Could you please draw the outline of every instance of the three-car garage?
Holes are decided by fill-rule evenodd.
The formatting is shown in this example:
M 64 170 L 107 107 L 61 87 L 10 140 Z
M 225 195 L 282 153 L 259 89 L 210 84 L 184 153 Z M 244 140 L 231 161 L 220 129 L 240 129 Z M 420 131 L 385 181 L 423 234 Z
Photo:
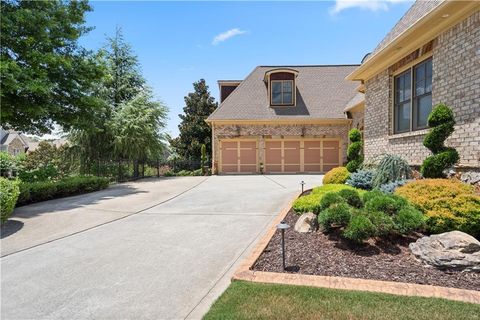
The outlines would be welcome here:
M 342 161 L 341 142 L 340 138 L 294 138 L 290 139 L 282 138 L 276 139 L 273 138 L 269 139 L 226 139 L 220 140 L 218 171 L 222 174 L 232 173 L 324 173 L 335 167 L 340 166 Z

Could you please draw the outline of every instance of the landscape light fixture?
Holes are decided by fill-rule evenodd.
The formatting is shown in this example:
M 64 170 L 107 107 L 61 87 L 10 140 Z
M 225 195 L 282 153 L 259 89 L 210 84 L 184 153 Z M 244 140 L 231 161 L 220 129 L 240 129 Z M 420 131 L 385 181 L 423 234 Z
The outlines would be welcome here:
M 300 184 L 301 184 L 301 189 L 303 195 L 304 189 L 305 181 L 304 183 L 303 179 Z
M 282 260 L 283 270 L 286 270 L 286 266 L 285 247 L 285 240 L 284 236 L 286 228 L 287 229 L 291 227 L 284 221 L 282 221 L 277 226 L 276 225 L 277 229 L 281 230 L 282 240 L 281 238 L 282 254 Z

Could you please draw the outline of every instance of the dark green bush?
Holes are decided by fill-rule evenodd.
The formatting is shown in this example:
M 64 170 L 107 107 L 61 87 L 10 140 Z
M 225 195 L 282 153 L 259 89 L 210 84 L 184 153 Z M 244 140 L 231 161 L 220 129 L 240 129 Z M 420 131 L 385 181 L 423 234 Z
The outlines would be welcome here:
M 322 226 L 327 230 L 332 228 L 332 226 L 336 226 L 340 227 L 345 226 L 349 223 L 351 215 L 350 211 L 351 209 L 349 205 L 345 203 L 338 203 L 332 205 L 328 208 L 320 212 L 318 216 L 318 223 Z
M 360 214 L 361 215 L 355 215 L 352 217 L 350 222 L 343 232 L 343 236 L 348 239 L 355 242 L 362 242 L 375 235 L 376 233 L 375 227 L 368 217 L 365 216 Z
M 11 180 L 1 177 L 0 178 L 0 209 L 1 217 L 0 221 L 2 224 L 8 220 L 14 209 L 20 192 L 19 189 L 19 184 L 18 180 Z
M 366 203 L 372 199 L 379 196 L 383 196 L 384 194 L 384 193 L 377 189 L 370 191 L 363 194 L 362 199 L 364 203 Z
M 374 197 L 365 203 L 365 209 L 369 212 L 381 212 L 385 213 L 389 215 L 393 215 L 397 213 L 401 208 L 401 204 L 392 197 L 388 195 L 378 196 Z
M 355 207 L 356 208 L 361 208 L 363 205 L 363 203 L 358 192 L 358 191 L 351 189 L 345 189 L 338 192 L 338 194 L 351 206 Z
M 324 194 L 320 201 L 320 204 L 318 208 L 318 212 L 324 210 L 328 208 L 332 205 L 334 204 L 345 203 L 345 199 L 337 192 L 328 192 Z M 317 212 L 313 212 L 317 214 L 319 213 Z
M 429 133 L 425 136 L 423 144 L 434 154 L 426 158 L 423 163 L 420 170 L 423 176 L 427 178 L 439 178 L 444 177 L 444 170 L 452 166 L 459 161 L 459 157 L 458 152 L 453 148 L 449 148 L 444 145 L 445 140 L 454 132 L 455 121 L 453 111 L 447 106 L 443 104 L 438 104 L 433 109 L 428 118 L 428 124 L 431 129 Z
M 69 177 L 55 182 L 50 181 L 38 182 L 20 182 L 20 195 L 18 199 L 17 206 L 58 198 L 86 193 L 103 189 L 109 186 L 109 181 L 107 178 L 91 176 L 77 176 L 73 177 Z
M 350 143 L 347 150 L 347 156 L 348 162 L 346 166 L 347 170 L 352 173 L 358 170 L 363 161 L 362 151 L 361 132 L 357 129 L 350 129 L 349 136 Z
M 350 185 L 356 188 L 359 188 L 365 190 L 371 190 L 373 186 L 373 180 L 376 173 L 376 171 L 372 169 L 362 169 L 364 170 L 359 170 L 356 172 L 352 173 L 348 179 L 347 178 L 346 184 Z
M 55 179 L 59 177 L 59 173 L 55 166 L 54 166 L 50 164 L 49 165 L 32 170 L 27 171 L 25 170 L 19 170 L 18 173 L 18 177 L 24 182 L 34 182 L 47 181 Z
M 380 161 L 377 167 L 375 177 L 374 176 L 372 187 L 377 188 L 384 184 L 400 180 L 403 180 L 411 178 L 412 171 L 408 163 L 403 159 L 397 155 L 387 154 Z
M 372 223 L 374 227 L 374 234 L 372 235 L 379 236 L 387 235 L 389 234 L 395 229 L 394 222 L 391 216 L 383 212 L 375 211 L 371 211 L 365 210 L 365 215 Z
M 400 234 L 405 234 L 423 227 L 425 223 L 426 218 L 420 211 L 416 209 L 412 206 L 408 205 L 401 209 L 394 217 L 395 228 Z

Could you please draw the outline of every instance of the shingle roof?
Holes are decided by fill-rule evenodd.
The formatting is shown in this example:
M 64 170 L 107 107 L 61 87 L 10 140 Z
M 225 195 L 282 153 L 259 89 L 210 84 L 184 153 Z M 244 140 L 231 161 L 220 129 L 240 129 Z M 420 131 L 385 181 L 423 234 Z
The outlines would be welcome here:
M 343 111 L 346 105 L 356 94 L 356 89 L 359 83 L 345 80 L 346 76 L 358 67 L 358 65 L 327 65 L 323 66 L 257 66 L 238 87 L 228 96 L 214 113 L 207 120 L 275 120 L 296 118 L 317 119 L 341 119 L 345 118 Z M 299 71 L 296 80 L 297 98 L 295 107 L 270 107 L 267 87 L 264 81 L 264 76 L 267 71 L 279 68 L 291 68 Z
M 423 17 L 437 7 L 446 0 L 417 0 L 397 23 L 377 46 L 367 59 L 369 59 L 384 48 L 388 46 L 392 41 L 412 26 Z
M 344 109 L 344 113 L 345 112 L 351 109 L 359 104 L 365 100 L 364 93 L 358 92 L 357 93 L 346 105 Z

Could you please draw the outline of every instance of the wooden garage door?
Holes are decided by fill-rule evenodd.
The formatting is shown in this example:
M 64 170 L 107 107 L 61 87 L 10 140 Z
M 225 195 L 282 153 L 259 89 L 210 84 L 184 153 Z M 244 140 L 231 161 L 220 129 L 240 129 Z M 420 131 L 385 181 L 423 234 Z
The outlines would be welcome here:
M 245 141 L 239 140 L 223 140 L 221 143 L 221 152 L 220 167 L 219 169 L 220 173 L 253 173 L 257 172 L 257 161 L 258 157 L 257 148 L 257 142 L 252 140 Z
M 293 173 L 301 171 L 301 142 L 293 140 L 265 140 L 265 173 L 285 172 Z
M 275 173 L 279 172 L 288 173 L 302 172 L 321 173 L 326 172 L 335 167 L 339 167 L 341 163 L 340 154 L 340 141 L 335 139 L 304 139 L 300 140 L 265 140 L 265 173 Z

